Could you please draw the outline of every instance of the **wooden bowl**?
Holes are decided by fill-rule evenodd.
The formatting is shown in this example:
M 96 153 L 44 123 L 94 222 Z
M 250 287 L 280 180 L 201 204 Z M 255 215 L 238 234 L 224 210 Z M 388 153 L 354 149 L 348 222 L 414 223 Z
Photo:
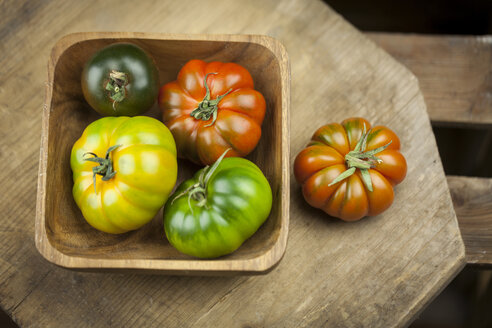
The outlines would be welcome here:
M 65 36 L 53 48 L 48 65 L 48 79 L 42 126 L 35 234 L 36 247 L 47 260 L 63 267 L 82 270 L 117 269 L 172 274 L 216 275 L 229 274 L 258 274 L 268 272 L 281 260 L 286 247 L 289 219 L 289 115 L 290 79 L 288 57 L 284 48 L 278 41 L 266 36 L 226 35 L 179 35 L 136 33 L 79 33 Z M 212 260 L 202 260 L 181 254 L 170 245 L 164 235 L 162 209 L 151 222 L 139 230 L 119 235 L 112 235 L 97 231 L 86 223 L 72 196 L 73 179 L 69 161 L 71 148 L 87 125 L 100 117 L 85 101 L 81 91 L 80 78 L 84 63 L 98 50 L 114 42 L 131 42 L 140 46 L 152 55 L 159 69 L 161 85 L 175 79 L 180 68 L 189 60 L 195 58 L 211 61 L 236 62 L 247 68 L 251 73 L 255 82 L 255 88 L 263 94 L 267 103 L 267 110 L 262 129 L 263 133 L 257 148 L 247 157 L 261 168 L 271 185 L 273 193 L 273 206 L 270 216 L 257 232 L 232 254 Z M 185 160 L 179 160 L 179 170 L 178 183 L 190 177 L 199 167 Z M 160 119 L 160 112 L 156 104 L 146 115 Z

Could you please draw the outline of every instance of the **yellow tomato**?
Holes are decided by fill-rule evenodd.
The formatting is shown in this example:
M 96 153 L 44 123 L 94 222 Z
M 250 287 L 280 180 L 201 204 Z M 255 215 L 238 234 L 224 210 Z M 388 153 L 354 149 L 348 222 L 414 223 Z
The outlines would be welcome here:
M 73 173 L 73 197 L 87 222 L 96 229 L 109 233 L 122 233 L 139 228 L 150 221 L 164 204 L 176 182 L 177 171 L 176 147 L 172 135 L 165 125 L 157 120 L 149 117 L 141 116 L 137 117 L 105 117 L 90 124 L 73 146 L 71 154 L 71 166 Z

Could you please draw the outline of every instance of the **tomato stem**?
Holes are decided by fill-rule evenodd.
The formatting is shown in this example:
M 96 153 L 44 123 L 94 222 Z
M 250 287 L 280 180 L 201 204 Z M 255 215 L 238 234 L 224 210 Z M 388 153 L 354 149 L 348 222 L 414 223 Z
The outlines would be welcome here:
M 92 168 L 93 174 L 93 184 L 95 193 L 97 194 L 96 187 L 96 176 L 99 175 L 103 176 L 102 179 L 103 181 L 107 181 L 114 177 L 116 173 L 113 169 L 113 165 L 112 161 L 110 157 L 110 153 L 117 148 L 122 145 L 116 145 L 109 147 L 104 158 L 98 157 L 96 153 L 90 152 L 85 153 L 84 156 L 88 154 L 95 157 L 89 158 L 85 158 L 84 161 L 89 161 L 94 162 L 100 164 Z
M 174 197 L 171 202 L 171 205 L 179 198 L 187 194 L 188 194 L 188 204 L 191 211 L 193 211 L 191 204 L 191 197 L 197 202 L 196 206 L 201 207 L 206 206 L 207 200 L 207 188 L 208 182 L 213 174 L 216 170 L 227 153 L 232 148 L 228 148 L 211 166 L 207 166 L 203 169 L 198 178 L 198 182 L 189 187 L 185 190 Z
M 389 142 L 385 145 L 369 151 L 365 151 L 367 144 L 367 139 L 372 130 L 366 131 L 365 123 L 363 133 L 353 151 L 348 152 L 345 156 L 345 162 L 347 166 L 347 170 L 343 172 L 328 185 L 331 186 L 349 177 L 355 173 L 356 169 L 360 169 L 362 180 L 368 190 L 372 193 L 373 189 L 372 182 L 370 176 L 369 170 L 383 161 L 375 155 L 388 147 L 392 141 Z
M 116 110 L 116 104 L 124 100 L 126 96 L 126 88 L 125 88 L 128 84 L 128 76 L 126 73 L 114 70 L 109 71 L 109 78 L 104 88 L 109 91 L 109 96 L 113 104 L 113 109 Z
M 212 122 L 206 125 L 205 128 L 214 124 L 217 118 L 218 104 L 224 97 L 232 91 L 230 88 L 224 95 L 219 95 L 216 99 L 212 100 L 211 99 L 210 91 L 209 87 L 207 83 L 207 77 L 211 74 L 219 74 L 214 72 L 212 73 L 206 73 L 204 80 L 204 85 L 206 89 L 206 94 L 203 100 L 199 103 L 198 107 L 189 114 L 196 119 L 200 119 L 206 121 L 212 117 Z

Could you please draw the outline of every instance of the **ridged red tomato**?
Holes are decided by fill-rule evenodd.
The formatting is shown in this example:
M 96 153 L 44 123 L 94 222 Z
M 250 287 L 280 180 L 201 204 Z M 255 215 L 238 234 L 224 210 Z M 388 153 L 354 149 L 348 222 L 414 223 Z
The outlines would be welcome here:
M 406 175 L 407 167 L 406 160 L 400 152 L 400 140 L 394 132 L 385 126 L 377 126 L 371 129 L 370 123 L 362 118 L 349 118 L 340 124 L 334 123 L 323 126 L 315 132 L 309 145 L 298 154 L 295 160 L 294 169 L 296 180 L 301 184 L 304 198 L 312 206 L 321 209 L 330 215 L 348 221 L 358 220 L 367 215 L 371 216 L 379 214 L 386 210 L 392 204 L 394 197 L 393 186 L 402 182 Z
M 250 153 L 257 145 L 261 136 L 261 125 L 264 118 L 266 105 L 263 95 L 255 90 L 253 80 L 250 73 L 243 67 L 235 63 L 212 62 L 208 63 L 201 60 L 190 60 L 180 71 L 176 80 L 165 85 L 161 88 L 158 100 L 163 116 L 163 121 L 172 133 L 175 139 L 179 157 L 186 158 L 194 162 L 209 165 L 215 162 L 227 149 L 232 148 L 227 154 L 228 157 L 243 157 Z

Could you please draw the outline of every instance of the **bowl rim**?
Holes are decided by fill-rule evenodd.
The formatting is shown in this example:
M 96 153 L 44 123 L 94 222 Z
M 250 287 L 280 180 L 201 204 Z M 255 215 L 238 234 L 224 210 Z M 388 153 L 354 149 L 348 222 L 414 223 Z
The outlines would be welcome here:
M 149 271 L 154 273 L 196 275 L 262 274 L 271 271 L 280 261 L 285 253 L 289 226 L 290 168 L 289 130 L 290 88 L 290 73 L 289 58 L 285 47 L 275 38 L 263 35 L 229 34 L 175 34 L 131 32 L 80 32 L 66 35 L 57 41 L 52 49 L 48 64 L 48 81 L 46 82 L 45 101 L 43 108 L 36 208 L 35 227 L 35 245 L 40 254 L 47 260 L 59 266 L 70 269 L 94 271 L 107 270 L 111 271 L 122 269 L 134 272 Z M 250 259 L 213 259 L 209 260 L 195 259 L 186 260 L 170 259 L 103 259 L 69 255 L 61 252 L 52 245 L 47 236 L 45 221 L 46 184 L 48 153 L 49 121 L 53 91 L 54 72 L 59 59 L 66 50 L 77 43 L 97 39 L 150 39 L 166 41 L 199 41 L 244 42 L 253 43 L 264 47 L 276 57 L 280 70 L 281 94 L 281 136 L 282 140 L 281 159 L 280 208 L 281 224 L 278 239 L 271 248 L 262 254 Z

